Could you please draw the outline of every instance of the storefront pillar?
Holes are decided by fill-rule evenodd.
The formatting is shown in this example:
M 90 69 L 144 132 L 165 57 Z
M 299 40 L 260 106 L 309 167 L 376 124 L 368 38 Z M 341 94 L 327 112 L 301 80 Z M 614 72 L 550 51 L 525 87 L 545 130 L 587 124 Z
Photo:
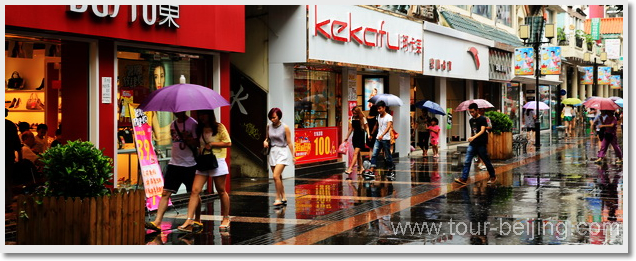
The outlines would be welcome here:
M 89 47 L 87 43 L 70 41 L 65 41 L 62 45 L 62 55 L 61 62 L 64 66 L 62 73 L 61 81 L 64 85 L 61 87 L 62 97 L 62 118 L 64 131 L 63 135 L 65 140 L 72 141 L 77 140 L 88 141 L 88 134 L 89 126 L 88 122 L 89 104 L 89 81 L 88 77 L 89 73 Z M 108 120 L 112 121 L 113 117 Z
M 98 148 L 104 150 L 104 154 L 112 158 L 115 158 L 115 142 L 117 138 L 116 119 L 115 112 L 116 114 L 116 100 L 113 100 L 109 103 L 105 103 L 99 98 L 99 127 L 97 128 L 99 132 L 99 139 Z M 115 90 L 116 80 L 114 75 L 115 49 L 114 41 L 110 40 L 100 40 L 98 44 L 99 67 L 98 88 L 99 97 L 102 97 L 103 93 L 102 79 L 108 76 L 111 80 L 110 96 L 112 99 L 116 99 L 116 88 Z
M 471 80 L 466 80 L 466 94 L 467 100 L 480 98 L 484 98 L 482 97 L 477 97 L 474 86 L 475 81 Z M 455 113 L 455 118 L 454 116 L 455 121 L 460 119 L 459 114 L 463 114 L 468 116 L 465 117 L 465 122 L 460 123 L 463 124 L 469 124 L 469 121 L 471 117 L 467 115 L 467 113 L 462 111 L 462 112 Z M 470 137 L 472 136 L 470 127 L 466 127 L 468 128 L 465 128 L 465 134 L 466 140 Z M 492 103 L 494 101 L 488 101 Z
M 579 95 L 578 81 L 572 80 L 570 85 L 566 84 L 570 81 L 569 76 L 567 72 L 567 66 L 564 66 L 564 69 L 562 75 L 563 83 L 565 84 L 567 91 L 566 97 L 577 98 L 578 98 L 580 94 Z
M 435 100 L 439 102 L 441 108 L 447 108 L 446 92 L 447 84 L 447 78 L 443 77 L 435 77 Z M 447 124 L 448 117 L 439 117 L 444 120 L 439 121 L 440 128 L 441 130 L 439 134 L 439 138 L 440 142 L 438 147 L 443 150 L 448 148 L 447 142 L 448 132 Z M 454 115 L 457 115 L 457 113 L 453 112 Z
M 400 156 L 404 156 L 410 154 L 410 106 L 405 102 L 404 105 L 399 107 L 392 107 L 394 120 L 394 130 L 400 134 L 395 146 L 395 152 L 399 153 Z M 410 101 L 410 77 L 406 74 L 391 73 L 389 77 L 390 89 L 394 93 L 403 101 Z
M 263 113 L 267 114 L 271 108 L 277 107 L 281 109 L 282 113 L 281 121 L 290 127 L 291 135 L 291 139 L 295 140 L 294 115 L 294 87 L 293 83 L 294 75 L 294 69 L 293 65 L 288 65 L 281 63 L 269 63 L 269 93 L 268 97 L 276 97 L 273 99 L 268 99 L 267 111 L 263 112 Z M 291 166 L 285 168 L 282 174 L 282 178 L 290 178 L 295 176 L 295 167 Z M 268 119 L 268 124 L 272 124 L 271 123 Z
M 592 85 L 588 85 L 590 84 L 586 85 L 586 98 L 588 98 L 594 95 L 591 94 L 593 94 L 592 89 Z

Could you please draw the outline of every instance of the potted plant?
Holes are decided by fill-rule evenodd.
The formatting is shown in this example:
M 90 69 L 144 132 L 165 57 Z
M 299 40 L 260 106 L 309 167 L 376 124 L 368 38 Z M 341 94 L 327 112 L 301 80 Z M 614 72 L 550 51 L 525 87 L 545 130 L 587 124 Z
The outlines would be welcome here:
M 585 36 L 585 32 L 581 30 L 576 30 L 575 36 L 576 44 L 577 47 L 581 48 L 583 47 L 583 43 Z
M 145 195 L 142 190 L 129 191 L 113 190 L 106 187 L 110 184 L 113 174 L 113 161 L 110 157 L 106 156 L 90 142 L 72 141 L 65 145 L 51 148 L 41 155 L 41 160 L 44 164 L 43 172 L 46 178 L 45 186 L 34 195 L 21 195 L 18 200 L 18 217 L 17 240 L 18 244 L 143 244 L 144 238 L 143 222 L 145 213 L 144 208 Z
M 491 159 L 502 160 L 508 159 L 513 157 L 512 142 L 512 133 L 513 121 L 509 117 L 509 116 L 503 113 L 494 111 L 489 111 L 484 114 L 490 119 L 492 125 L 492 129 L 489 134 L 489 140 L 487 148 Z
M 593 47 L 594 41 L 591 34 L 585 34 L 584 37 L 587 47 L 589 51 L 592 51 Z
M 569 45 L 569 41 L 568 41 L 565 33 L 564 28 L 560 27 L 558 28 L 557 29 L 557 39 L 560 47 L 561 46 L 565 46 Z

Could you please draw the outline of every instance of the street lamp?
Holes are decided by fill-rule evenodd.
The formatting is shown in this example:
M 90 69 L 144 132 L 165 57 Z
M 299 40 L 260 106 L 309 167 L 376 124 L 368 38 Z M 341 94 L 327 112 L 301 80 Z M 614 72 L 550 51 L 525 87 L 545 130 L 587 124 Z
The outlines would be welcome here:
M 530 34 L 531 25 L 521 25 L 519 29 L 519 37 L 523 40 L 525 45 L 532 45 L 535 55 L 535 68 L 536 85 L 535 94 L 536 108 L 535 113 L 536 117 L 535 122 L 535 143 L 536 151 L 538 152 L 541 146 L 540 141 L 540 123 L 538 115 L 539 115 L 539 100 L 540 96 L 539 87 L 539 79 L 541 75 L 539 53 L 541 44 L 546 43 L 550 43 L 552 39 L 555 35 L 555 28 L 554 24 L 545 24 L 545 20 L 541 17 L 541 22 L 537 24 L 539 27 L 535 29 L 535 33 L 534 42 L 528 42 Z M 545 42 L 540 40 L 541 30 L 544 26 L 545 25 L 545 38 L 549 39 Z
M 598 65 L 604 64 L 607 59 L 607 53 L 603 51 L 600 55 L 600 59 L 603 63 L 598 63 L 596 62 L 597 58 L 596 56 L 594 57 L 593 68 L 593 83 L 592 96 L 602 96 L 599 94 L 595 92 L 597 92 L 598 82 Z M 584 56 L 584 61 L 586 62 L 590 62 L 591 60 L 591 53 L 585 51 Z

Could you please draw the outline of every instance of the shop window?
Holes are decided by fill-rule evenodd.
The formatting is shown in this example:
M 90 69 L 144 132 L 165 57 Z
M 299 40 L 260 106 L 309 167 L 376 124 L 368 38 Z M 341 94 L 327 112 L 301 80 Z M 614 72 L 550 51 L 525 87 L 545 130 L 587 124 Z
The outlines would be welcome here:
M 296 129 L 305 128 L 312 128 L 340 126 L 341 96 L 336 94 L 341 92 L 341 73 L 333 71 L 331 68 L 296 66 L 294 73 L 294 124 Z
M 135 107 L 141 103 L 155 90 L 178 83 L 181 75 L 185 76 L 186 83 L 190 83 L 210 87 L 212 75 L 208 60 L 205 56 L 125 47 L 119 46 L 117 52 L 118 63 L 117 82 L 118 88 L 117 97 L 118 145 L 120 157 L 118 167 L 119 177 L 126 176 L 134 181 L 137 176 L 137 160 L 130 114 L 129 104 Z M 172 138 L 170 132 L 170 124 L 175 119 L 172 112 L 146 112 L 153 130 L 153 144 L 162 168 L 166 165 L 171 155 L 171 146 Z M 118 182 L 123 183 L 131 181 L 124 178 Z
M 513 9 L 511 5 L 497 5 L 497 10 L 496 14 L 497 22 L 501 23 L 507 26 L 511 26 L 512 22 L 512 11 Z
M 472 8 L 472 13 L 485 17 L 489 19 L 492 19 L 492 6 L 490 5 L 473 5 Z

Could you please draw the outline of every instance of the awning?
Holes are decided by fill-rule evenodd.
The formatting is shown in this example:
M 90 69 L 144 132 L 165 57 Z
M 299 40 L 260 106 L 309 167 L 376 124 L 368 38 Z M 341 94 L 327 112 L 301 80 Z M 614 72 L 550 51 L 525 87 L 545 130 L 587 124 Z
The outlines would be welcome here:
M 513 82 L 517 82 L 525 84 L 534 85 L 536 84 L 536 78 L 531 76 L 516 76 L 510 81 Z M 557 85 L 562 83 L 562 81 L 558 80 L 551 79 L 547 79 L 544 77 L 539 79 L 539 84 L 542 85 Z
M 469 17 L 445 10 L 440 11 L 442 16 L 451 28 L 467 33 L 508 45 L 512 47 L 520 47 L 524 45 L 522 41 L 517 36 L 490 25 L 479 22 Z

